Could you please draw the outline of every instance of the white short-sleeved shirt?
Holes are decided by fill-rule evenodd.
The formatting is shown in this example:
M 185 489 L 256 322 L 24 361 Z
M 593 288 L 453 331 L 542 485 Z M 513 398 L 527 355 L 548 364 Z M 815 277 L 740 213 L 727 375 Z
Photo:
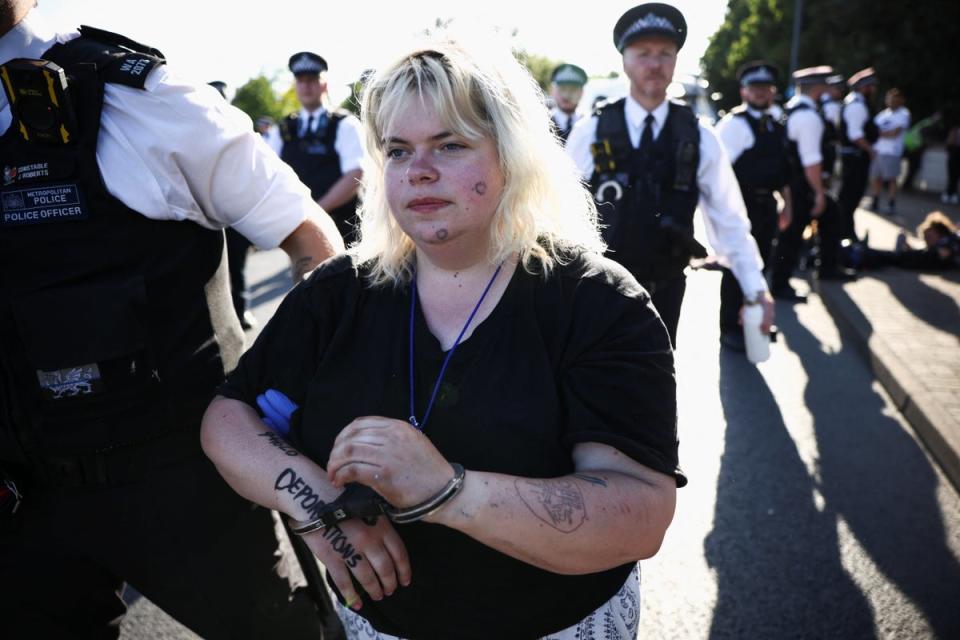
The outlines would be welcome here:
M 559 131 L 565 131 L 568 127 L 572 128 L 576 123 L 582 119 L 582 114 L 576 111 L 572 114 L 568 114 L 560 109 L 555 107 L 550 112 L 551 117 Z
M 808 96 L 798 93 L 787 104 L 788 111 L 801 104 L 806 104 L 810 109 L 798 109 L 790 114 L 787 121 L 787 137 L 796 143 L 797 148 L 801 163 L 806 168 L 823 162 L 821 145 L 824 128 L 823 120 L 816 110 L 816 103 Z
M 96 156 L 107 190 L 127 206 L 148 218 L 160 220 L 189 220 L 209 229 L 231 226 L 261 248 L 275 248 L 308 217 L 324 215 L 292 170 L 275 155 L 253 129 L 251 120 L 243 112 L 229 105 L 215 89 L 206 85 L 196 86 L 178 79 L 162 64 L 149 73 L 143 90 L 115 84 L 106 84 Z M 0 39 L 0 62 L 19 57 L 39 58 L 55 44 L 69 41 L 79 36 L 77 31 L 58 33 L 33 11 Z M 7 131 L 13 118 L 5 94 L 0 93 L 0 131 Z
M 752 298 L 768 289 L 762 273 L 762 264 L 755 240 L 750 233 L 750 225 L 738 184 L 730 162 L 713 128 L 700 122 L 700 155 L 697 178 L 700 193 L 699 208 L 703 216 L 709 242 L 725 265 L 731 268 L 746 296 Z M 593 174 L 594 164 L 590 146 L 595 141 L 598 117 L 594 115 L 583 119 L 576 124 L 567 141 L 566 150 L 577 166 L 584 180 L 589 180 Z M 625 106 L 625 117 L 632 147 L 638 147 L 648 113 L 654 115 L 653 130 L 654 139 L 659 136 L 669 113 L 669 104 L 666 100 L 651 112 L 647 111 L 628 95 Z
M 842 109 L 842 105 L 838 100 L 830 99 L 822 100 L 821 106 L 821 110 L 824 120 L 832 124 L 836 127 L 840 127 L 840 121 Z
M 362 141 L 362 126 L 359 120 L 350 113 L 339 122 L 334 143 L 334 148 L 338 155 L 341 173 L 345 174 L 356 169 L 360 169 L 364 153 Z M 303 131 L 312 115 L 313 123 L 312 129 L 315 133 L 320 121 L 320 116 L 328 114 L 327 108 L 321 106 L 312 112 L 302 108 L 299 115 L 299 126 L 298 131 Z M 281 154 L 283 141 L 279 133 L 269 139 L 269 143 L 277 154 Z
M 728 113 L 717 123 L 716 132 L 724 148 L 731 163 L 735 164 L 743 152 L 753 147 L 756 141 L 754 133 L 747 119 L 732 113 Z M 774 119 L 778 118 L 771 108 L 761 111 L 748 106 L 746 111 L 752 118 L 760 119 L 763 115 L 767 115 Z
M 856 91 L 852 91 L 845 97 L 842 118 L 846 125 L 847 135 L 851 142 L 859 139 L 864 138 L 864 126 L 868 121 L 870 117 L 866 101 L 862 94 Z
M 894 137 L 879 137 L 874 146 L 877 153 L 882 155 L 903 156 L 904 137 L 911 124 L 911 115 L 908 109 L 904 107 L 900 107 L 894 110 L 887 108 L 875 116 L 874 121 L 881 134 L 899 129 L 899 134 Z

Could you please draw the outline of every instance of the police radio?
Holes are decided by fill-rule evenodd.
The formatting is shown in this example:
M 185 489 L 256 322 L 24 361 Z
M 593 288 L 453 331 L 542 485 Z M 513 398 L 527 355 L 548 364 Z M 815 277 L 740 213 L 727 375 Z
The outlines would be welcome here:
M 15 126 L 26 141 L 54 145 L 72 145 L 77 137 L 76 119 L 68 90 L 67 79 L 63 69 L 50 61 L 19 58 L 11 60 L 0 66 L 0 77 L 10 105 Z

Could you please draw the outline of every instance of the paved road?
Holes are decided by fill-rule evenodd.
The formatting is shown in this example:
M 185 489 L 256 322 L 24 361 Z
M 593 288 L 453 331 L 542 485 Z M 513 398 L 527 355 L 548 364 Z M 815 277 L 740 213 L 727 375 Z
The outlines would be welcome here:
M 677 514 L 660 555 L 643 564 L 643 605 L 641 638 L 960 638 L 960 500 L 874 379 L 853 346 L 843 339 L 817 297 L 805 305 L 777 307 L 782 335 L 770 361 L 756 368 L 740 355 L 719 351 L 716 323 L 719 275 L 708 271 L 691 274 L 681 325 L 677 361 L 679 383 L 681 459 L 691 481 L 680 493 Z M 251 256 L 252 286 L 259 316 L 273 310 L 284 285 L 283 256 L 270 253 Z M 124 638 L 193 638 L 141 598 L 123 625 Z

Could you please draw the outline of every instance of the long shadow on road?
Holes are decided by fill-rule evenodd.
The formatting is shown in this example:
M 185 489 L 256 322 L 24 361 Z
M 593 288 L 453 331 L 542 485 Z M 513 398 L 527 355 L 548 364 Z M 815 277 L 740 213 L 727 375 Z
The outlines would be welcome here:
M 804 393 L 805 405 L 811 413 L 819 456 L 818 488 L 825 501 L 825 512 L 831 520 L 842 519 L 877 569 L 916 606 L 938 638 L 960 638 L 960 565 L 947 545 L 943 514 L 937 498 L 939 480 L 929 458 L 902 424 L 886 414 L 886 402 L 876 389 L 872 374 L 845 336 L 838 353 L 826 353 L 818 339 L 801 323 L 792 307 L 778 307 L 778 321 L 792 351 L 800 355 L 808 380 Z M 913 621 L 898 619 L 899 629 L 891 628 L 887 618 L 885 631 L 897 637 L 918 629 Z M 844 366 L 844 361 L 852 361 L 856 366 Z
M 779 638 L 812 637 L 872 638 L 873 630 L 872 614 L 867 602 L 841 564 L 835 514 L 818 509 L 814 497 L 815 484 L 801 458 L 774 397 L 759 371 L 741 355 L 721 350 L 719 366 L 721 400 L 726 424 L 725 445 L 719 474 L 714 527 L 705 542 L 705 557 L 717 575 L 718 595 L 709 638 Z

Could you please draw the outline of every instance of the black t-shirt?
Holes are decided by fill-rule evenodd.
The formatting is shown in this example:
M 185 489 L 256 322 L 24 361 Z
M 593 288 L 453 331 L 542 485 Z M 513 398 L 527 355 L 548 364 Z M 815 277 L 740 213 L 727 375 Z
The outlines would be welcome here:
M 582 254 L 544 278 L 518 267 L 496 308 L 457 349 L 449 365 L 425 432 L 444 457 L 469 469 L 540 478 L 558 477 L 573 472 L 571 448 L 582 441 L 609 444 L 650 468 L 675 477 L 680 487 L 687 482 L 678 467 L 674 366 L 668 335 L 647 294 L 619 264 L 593 254 Z M 255 406 L 255 397 L 270 387 L 284 392 L 301 407 L 292 420 L 291 439 L 300 450 L 325 467 L 335 436 L 357 416 L 378 415 L 404 420 L 409 416 L 409 287 L 370 287 L 363 267 L 343 255 L 326 262 L 289 294 L 220 393 Z M 377 603 L 365 597 L 361 613 L 380 631 L 410 638 L 534 638 L 573 625 L 615 594 L 626 579 L 633 563 L 595 574 L 572 576 L 554 574 L 512 558 L 442 525 L 421 522 L 395 526 L 411 557 L 413 583 Z M 416 412 L 422 418 L 445 354 L 427 326 L 418 303 L 414 321 Z

